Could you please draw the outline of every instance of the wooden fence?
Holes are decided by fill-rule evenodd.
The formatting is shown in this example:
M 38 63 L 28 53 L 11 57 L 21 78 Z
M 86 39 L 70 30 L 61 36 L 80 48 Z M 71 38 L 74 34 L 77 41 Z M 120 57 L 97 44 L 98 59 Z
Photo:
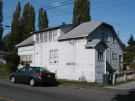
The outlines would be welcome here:
M 117 73 L 113 74 L 112 79 L 112 84 L 116 84 L 121 82 L 125 82 L 130 80 L 134 80 L 135 78 L 135 72 L 123 72 L 121 73 Z

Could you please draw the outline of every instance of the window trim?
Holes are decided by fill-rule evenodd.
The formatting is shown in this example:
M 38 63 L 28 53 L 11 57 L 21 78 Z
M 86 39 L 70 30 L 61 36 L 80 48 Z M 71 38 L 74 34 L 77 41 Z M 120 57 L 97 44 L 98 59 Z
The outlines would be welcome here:
M 58 49 L 53 49 L 49 50 L 49 64 L 58 64 L 59 62 Z

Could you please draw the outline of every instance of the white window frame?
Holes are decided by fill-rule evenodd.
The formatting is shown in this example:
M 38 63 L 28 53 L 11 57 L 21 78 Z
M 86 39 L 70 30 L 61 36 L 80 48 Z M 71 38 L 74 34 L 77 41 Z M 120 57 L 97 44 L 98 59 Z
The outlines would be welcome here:
M 43 33 L 40 33 L 40 42 L 43 42 L 44 41 L 44 37 Z
M 39 34 L 36 34 L 36 43 L 39 43 L 40 37 L 39 39 Z
M 112 59 L 117 60 L 118 60 L 118 54 L 113 52 L 112 55 Z
M 51 49 L 49 52 L 49 63 L 52 64 L 58 64 L 59 62 L 58 57 L 59 59 L 58 54 L 58 50 L 56 49 Z

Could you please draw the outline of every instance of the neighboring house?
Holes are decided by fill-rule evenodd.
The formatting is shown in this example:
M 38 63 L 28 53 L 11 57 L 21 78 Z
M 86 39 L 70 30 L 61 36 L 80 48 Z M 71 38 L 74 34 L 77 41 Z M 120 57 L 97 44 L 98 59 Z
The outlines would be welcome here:
M 33 32 L 33 35 L 18 45 L 18 53 L 21 57 L 21 61 L 27 61 L 30 59 L 31 66 L 38 66 L 46 68 L 51 71 L 56 73 L 57 78 L 62 79 L 75 80 L 79 80 L 91 82 L 95 82 L 102 83 L 103 81 L 103 74 L 110 73 L 110 74 L 117 70 L 117 71 L 122 68 L 123 56 L 123 52 L 119 43 L 121 41 L 120 40 L 112 26 L 103 22 L 98 22 L 93 21 L 89 22 L 86 22 L 81 24 L 77 26 L 73 25 L 57 26 L 59 27 L 49 28 L 44 30 Z M 27 56 L 31 56 L 31 58 L 29 57 Z
M 4 59 L 4 54 L 7 54 L 5 52 L 1 51 L 0 54 L 0 64 L 6 64 L 6 61 Z

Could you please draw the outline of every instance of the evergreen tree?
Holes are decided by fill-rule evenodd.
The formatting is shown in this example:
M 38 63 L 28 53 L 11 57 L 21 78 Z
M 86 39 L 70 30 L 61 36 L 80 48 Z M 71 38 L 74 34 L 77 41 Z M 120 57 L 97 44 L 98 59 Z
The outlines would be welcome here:
M 11 34 L 9 33 L 10 34 L 6 34 L 3 39 L 2 41 L 3 45 L 3 49 L 2 47 L 3 51 L 8 52 L 12 49 L 13 45 L 12 47 L 11 36 Z
M 128 45 L 130 46 L 134 46 L 135 45 L 135 41 L 133 37 L 133 35 L 131 35 L 128 41 Z
M 45 10 L 42 8 L 40 8 L 39 11 L 38 23 L 39 29 L 40 30 L 47 28 L 48 28 L 48 21 L 49 23 L 47 15 L 46 10 Z
M 12 48 L 14 48 L 14 46 L 18 43 L 22 41 L 22 35 L 20 35 L 20 19 L 21 5 L 19 1 L 18 4 L 14 13 L 13 14 L 13 19 L 11 27 L 11 36 Z
M 2 48 L 2 41 L 3 29 L 2 23 L 3 19 L 3 10 L 2 12 L 3 8 L 3 4 L 2 0 L 0 0 L 0 51 Z
M 29 33 L 35 30 L 35 11 L 33 6 L 28 3 L 26 4 L 25 5 L 23 11 L 22 17 L 21 20 L 21 24 L 23 35 L 23 39 L 24 39 L 28 38 L 31 34 Z
M 74 4 L 73 17 L 73 24 L 78 24 L 89 21 L 91 20 L 90 11 L 90 1 L 88 0 L 75 0 Z

